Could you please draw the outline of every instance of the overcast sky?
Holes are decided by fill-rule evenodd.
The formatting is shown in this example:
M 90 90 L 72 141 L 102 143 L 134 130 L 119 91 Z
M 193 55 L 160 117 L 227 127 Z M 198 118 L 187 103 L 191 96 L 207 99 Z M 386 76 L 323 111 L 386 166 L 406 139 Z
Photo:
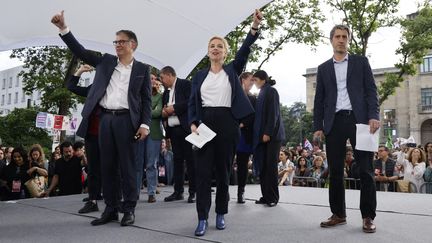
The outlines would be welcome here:
M 270 59 L 270 62 L 263 65 L 262 69 L 267 71 L 277 82 L 276 87 L 280 95 L 281 103 L 289 106 L 298 101 L 306 102 L 306 86 L 305 79 L 302 75 L 305 73 L 307 68 L 315 67 L 330 58 L 332 54 L 332 49 L 330 43 L 325 43 L 316 47 L 316 52 L 306 45 L 298 44 L 286 44 L 283 49 Z M 397 27 L 385 28 L 380 29 L 371 36 L 367 54 L 373 69 L 393 66 L 398 61 L 398 57 L 394 53 L 399 44 L 400 31 Z M 331 13 L 327 10 L 323 10 L 327 12 L 324 16 L 331 16 L 320 26 L 324 34 L 328 36 L 332 27 L 336 24 L 341 23 L 341 17 Z M 417 11 L 417 0 L 401 0 L 399 15 L 403 16 Z M 2 70 L 21 65 L 18 60 L 9 59 L 10 52 L 0 52 L 0 70 Z M 253 68 L 253 63 L 248 67 Z

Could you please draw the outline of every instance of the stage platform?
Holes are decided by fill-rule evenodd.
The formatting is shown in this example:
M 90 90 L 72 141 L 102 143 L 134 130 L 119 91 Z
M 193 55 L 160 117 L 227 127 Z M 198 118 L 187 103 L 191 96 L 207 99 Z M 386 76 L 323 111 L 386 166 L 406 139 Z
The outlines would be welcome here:
M 330 210 L 328 206 L 328 190 L 319 188 L 280 187 L 280 201 L 278 205 L 271 208 L 253 203 L 260 197 L 260 185 L 246 185 L 246 204 L 236 204 L 237 186 L 230 186 L 231 200 L 229 204 L 229 213 L 226 217 L 227 228 L 222 231 L 215 229 L 215 216 L 213 203 L 209 221 L 209 229 L 204 237 L 195 237 L 193 233 L 197 222 L 195 204 L 189 204 L 185 201 L 163 202 L 163 198 L 173 192 L 173 187 L 162 187 L 156 203 L 150 204 L 146 202 L 148 196 L 143 192 L 137 206 L 135 226 L 121 227 L 118 221 L 100 226 L 91 226 L 90 221 L 99 216 L 100 212 L 83 215 L 76 213 L 84 205 L 82 201 L 86 194 L 44 199 L 29 199 L 12 202 L 0 202 L 0 242 L 118 242 L 255 242 L 345 242 L 368 242 L 372 243 L 395 242 L 413 243 L 418 242 L 431 242 L 432 216 L 432 194 L 411 194 L 384 192 L 377 192 L 378 207 L 376 220 L 377 232 L 373 234 L 362 233 L 362 223 L 359 208 L 359 190 L 346 190 L 347 218 L 348 224 L 329 229 L 320 228 L 319 223 L 330 216 Z M 99 201 L 100 211 L 104 208 L 103 202 Z

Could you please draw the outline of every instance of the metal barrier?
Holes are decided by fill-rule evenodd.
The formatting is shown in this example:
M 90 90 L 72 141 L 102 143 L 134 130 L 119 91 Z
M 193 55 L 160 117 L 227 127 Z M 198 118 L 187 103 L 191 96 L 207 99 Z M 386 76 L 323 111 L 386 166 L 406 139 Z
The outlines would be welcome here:
M 423 183 L 420 187 L 419 192 L 420 193 L 432 194 L 432 182 L 427 182 Z
M 306 177 L 294 176 L 293 179 L 293 186 L 311 187 L 322 187 L 322 180 L 319 180 L 315 178 L 311 177 Z

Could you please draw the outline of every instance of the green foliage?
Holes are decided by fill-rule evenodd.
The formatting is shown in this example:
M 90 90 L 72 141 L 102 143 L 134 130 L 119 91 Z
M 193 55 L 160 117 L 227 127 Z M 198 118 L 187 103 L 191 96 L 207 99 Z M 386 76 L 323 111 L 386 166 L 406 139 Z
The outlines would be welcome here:
M 21 146 L 28 148 L 33 144 L 38 143 L 45 148 L 51 148 L 52 141 L 48 135 L 45 130 L 35 127 L 35 121 L 37 113 L 36 109 L 17 109 L 19 108 L 13 110 L 10 114 L 4 117 L 0 117 L 0 136 L 2 140 L 3 145 L 12 146 L 14 147 Z
M 324 21 L 324 18 L 319 7 L 319 0 L 275 0 L 270 3 L 261 9 L 264 16 L 260 29 L 260 35 L 259 39 L 255 44 L 252 52 L 249 58 L 250 62 L 259 62 L 258 69 L 274 55 L 282 49 L 283 45 L 289 42 L 302 43 L 307 45 L 316 46 L 319 42 L 321 35 L 318 24 Z M 252 21 L 252 16 L 250 16 L 236 27 L 233 31 L 229 33 L 226 37 L 230 47 L 230 50 L 226 61 L 229 62 L 234 58 L 235 54 L 249 31 Z M 209 60 L 205 56 L 201 61 L 189 75 L 189 77 L 193 76 L 198 70 L 209 66 Z
M 294 146 L 299 144 L 300 142 L 302 145 L 305 138 L 309 139 L 310 142 L 312 138 L 313 128 L 312 124 L 313 120 L 312 113 L 306 111 L 306 104 L 300 102 L 296 102 L 290 107 L 285 106 L 281 105 L 281 114 L 284 125 L 286 136 L 287 146 Z
M 82 103 L 84 99 L 73 94 L 66 89 L 64 78 L 70 61 L 72 56 L 69 50 L 64 48 L 45 46 L 47 47 L 36 47 L 17 49 L 12 51 L 11 58 L 17 58 L 24 62 L 24 70 L 18 74 L 23 78 L 23 89 L 27 94 L 31 94 L 34 90 L 38 90 L 42 92 L 41 103 L 41 110 L 62 115 L 66 115 L 69 114 L 69 109 L 76 107 L 76 103 Z
M 370 36 L 379 28 L 393 26 L 398 22 L 398 18 L 396 15 L 398 8 L 399 0 L 327 0 L 327 2 L 334 10 L 339 11 L 344 15 L 344 22 L 352 30 L 352 36 L 350 46 L 350 53 L 357 54 L 365 56 L 366 54 Z

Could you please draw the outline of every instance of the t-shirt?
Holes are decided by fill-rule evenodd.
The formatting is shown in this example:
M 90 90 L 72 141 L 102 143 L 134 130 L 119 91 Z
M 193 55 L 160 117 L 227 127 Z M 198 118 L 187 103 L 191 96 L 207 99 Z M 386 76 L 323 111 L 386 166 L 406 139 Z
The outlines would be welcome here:
M 74 156 L 69 161 L 65 161 L 64 158 L 61 158 L 56 161 L 55 170 L 55 175 L 58 175 L 59 182 L 58 183 L 59 191 L 59 195 L 66 195 L 79 194 L 82 192 L 81 173 L 82 175 L 81 163 L 81 159 Z
M 278 171 L 280 171 L 288 168 L 291 167 L 294 169 L 295 165 L 294 167 L 294 163 L 288 160 L 285 164 L 283 162 L 279 162 L 278 165 Z

